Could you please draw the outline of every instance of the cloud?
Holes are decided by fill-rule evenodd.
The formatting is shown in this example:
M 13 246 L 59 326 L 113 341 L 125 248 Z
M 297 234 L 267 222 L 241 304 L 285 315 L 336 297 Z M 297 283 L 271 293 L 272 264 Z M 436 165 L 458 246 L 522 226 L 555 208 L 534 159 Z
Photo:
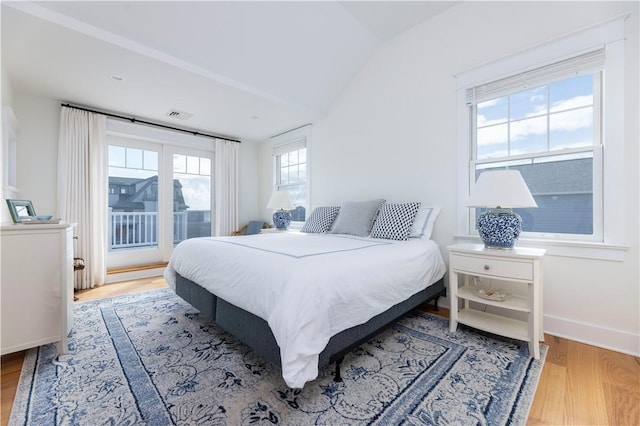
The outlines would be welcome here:
M 575 131 L 593 127 L 593 118 L 592 95 L 588 96 L 580 96 L 554 103 L 551 108 L 550 123 L 550 131 Z M 501 144 L 505 144 L 507 140 L 507 128 L 506 117 L 490 120 L 479 114 L 477 118 L 478 128 L 478 143 L 483 146 Z M 537 111 L 527 115 L 527 118 L 511 122 L 510 137 L 512 142 L 518 141 L 533 135 L 543 135 L 547 133 L 547 118 L 546 114 L 536 117 L 541 112 Z
M 593 105 L 593 95 L 586 95 L 584 96 L 578 96 L 568 99 L 560 101 L 554 103 L 551 108 L 551 112 L 556 112 L 575 108 Z
M 185 202 L 189 207 L 189 210 L 203 210 L 207 211 L 211 210 L 211 178 L 208 176 L 202 176 L 178 174 L 173 176 L 179 180 L 182 185 L 182 191 Z

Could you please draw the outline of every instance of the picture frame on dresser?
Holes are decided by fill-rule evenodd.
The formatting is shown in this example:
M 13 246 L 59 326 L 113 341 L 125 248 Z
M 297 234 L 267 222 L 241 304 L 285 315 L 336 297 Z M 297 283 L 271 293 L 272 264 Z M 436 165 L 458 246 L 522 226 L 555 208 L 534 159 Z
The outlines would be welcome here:
M 31 201 L 29 200 L 7 199 L 7 205 L 10 212 L 13 223 L 21 223 L 26 220 L 31 220 L 36 217 L 36 213 Z

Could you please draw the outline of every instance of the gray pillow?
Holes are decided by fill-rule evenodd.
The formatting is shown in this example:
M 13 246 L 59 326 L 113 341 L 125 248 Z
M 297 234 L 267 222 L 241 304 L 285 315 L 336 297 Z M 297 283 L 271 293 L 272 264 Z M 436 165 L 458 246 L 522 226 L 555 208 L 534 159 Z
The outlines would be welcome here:
M 369 236 L 372 226 L 377 216 L 379 207 L 386 202 L 384 199 L 376 199 L 376 200 L 357 202 L 345 202 L 341 207 L 339 213 L 332 226 L 330 233 L 335 234 L 347 234 L 359 236 Z

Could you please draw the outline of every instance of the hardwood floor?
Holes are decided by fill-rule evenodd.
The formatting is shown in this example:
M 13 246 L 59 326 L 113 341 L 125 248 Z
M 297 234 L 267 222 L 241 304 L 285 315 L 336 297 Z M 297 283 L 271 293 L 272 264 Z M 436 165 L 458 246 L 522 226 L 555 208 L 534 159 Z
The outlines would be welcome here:
M 545 342 L 549 347 L 539 384 L 527 423 L 529 425 L 599 425 L 636 426 L 640 425 L 640 358 L 548 335 Z M 24 357 L 24 351 L 3 356 L 1 360 L 1 426 L 7 425 Z M 80 302 L 135 292 L 165 287 L 166 283 L 161 277 L 149 279 L 110 284 L 93 289 L 75 292 Z M 448 309 L 442 308 L 434 313 L 429 305 L 425 310 L 444 317 L 448 317 Z
M 79 302 L 106 298 L 142 291 L 160 288 L 167 287 L 166 281 L 161 277 L 154 277 L 145 279 L 115 283 L 105 285 L 91 289 L 77 291 L 75 294 Z
M 20 376 L 24 355 L 24 351 L 14 353 L 2 356 L 0 364 L 0 376 L 1 380 L 0 389 L 0 419 L 2 426 L 4 426 L 8 424 L 10 413 Z
M 595 425 L 640 426 L 640 358 L 545 334 L 545 344 L 549 347 L 536 393 L 526 425 Z M 431 312 L 448 318 L 448 309 L 440 308 L 440 312 Z

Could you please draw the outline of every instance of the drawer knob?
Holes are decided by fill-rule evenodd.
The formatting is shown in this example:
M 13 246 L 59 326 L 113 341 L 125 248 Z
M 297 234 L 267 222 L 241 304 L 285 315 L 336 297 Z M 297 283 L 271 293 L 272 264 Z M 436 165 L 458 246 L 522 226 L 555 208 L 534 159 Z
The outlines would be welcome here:
M 486 270 L 486 271 L 490 270 L 490 266 L 488 265 L 484 265 L 484 270 Z

